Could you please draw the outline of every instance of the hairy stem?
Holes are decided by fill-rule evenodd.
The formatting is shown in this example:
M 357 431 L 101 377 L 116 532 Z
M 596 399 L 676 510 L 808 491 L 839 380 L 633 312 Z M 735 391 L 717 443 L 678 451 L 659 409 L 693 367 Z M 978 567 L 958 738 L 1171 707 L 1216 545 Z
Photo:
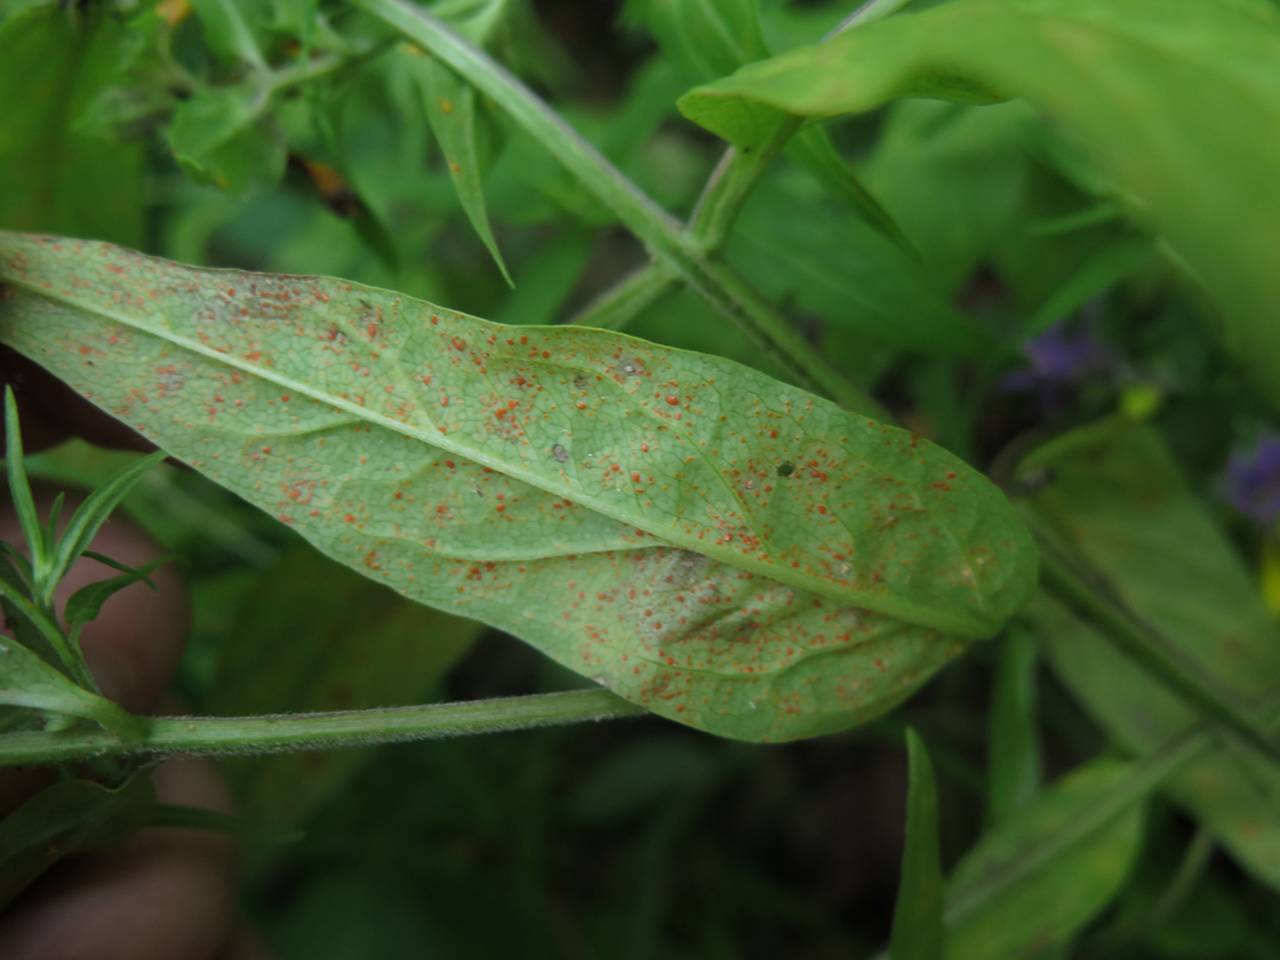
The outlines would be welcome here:
M 0 767 L 56 763 L 139 754 L 257 754 L 359 746 L 500 732 L 643 715 L 646 710 L 602 689 L 586 690 L 508 698 L 339 712 L 246 717 L 138 717 L 140 733 L 127 741 L 101 729 L 77 728 L 56 732 L 23 732 L 0 735 Z

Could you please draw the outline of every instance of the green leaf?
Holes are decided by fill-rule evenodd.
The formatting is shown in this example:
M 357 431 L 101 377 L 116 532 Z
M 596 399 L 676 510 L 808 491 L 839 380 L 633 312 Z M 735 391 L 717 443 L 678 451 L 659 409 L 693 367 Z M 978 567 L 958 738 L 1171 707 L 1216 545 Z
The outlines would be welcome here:
M 178 106 L 167 132 L 169 145 L 179 163 L 194 179 L 239 194 L 256 182 L 275 183 L 283 175 L 286 157 L 284 145 L 263 119 L 270 100 L 270 92 L 255 81 L 234 86 L 203 89 Z
M 247 65 L 255 69 L 265 71 L 266 65 L 253 33 L 244 18 L 241 6 L 244 0 L 191 0 L 204 32 L 204 39 L 210 50 L 226 63 Z M 252 9 L 255 4 L 244 4 Z
M 418 600 L 507 629 L 568 666 L 664 716 L 744 739 L 787 739 L 840 729 L 886 710 L 962 649 L 966 639 L 991 635 L 1025 601 L 1036 579 L 1036 557 L 1025 527 L 997 489 L 978 473 L 924 439 L 848 411 L 727 360 L 664 348 L 607 331 L 568 327 L 503 327 L 392 293 L 339 280 L 193 269 L 94 243 L 0 234 L 0 274 L 11 293 L 0 305 L 0 337 L 168 451 L 288 524 L 332 557 Z
M 1257 135 L 1280 127 L 1280 77 L 1273 68 L 1280 55 L 1280 14 L 1271 5 L 1168 0 L 959 0 L 916 15 L 898 17 L 848 32 L 819 47 L 802 49 L 744 68 L 735 75 L 691 92 L 680 101 L 681 112 L 740 147 L 756 144 L 783 112 L 815 118 L 869 110 L 900 96 L 927 96 L 972 103 L 1023 96 L 1088 148 L 1136 218 L 1157 234 L 1168 254 L 1202 286 L 1221 313 L 1227 349 L 1254 375 L 1255 384 L 1274 405 L 1280 405 L 1280 340 L 1272 319 L 1280 288 L 1270 242 L 1280 215 L 1280 193 L 1270 187 L 1280 162 L 1280 138 Z
M 1032 801 L 1041 787 L 1041 759 L 1036 727 L 1036 676 L 1037 660 L 1035 638 L 1019 620 L 1010 632 L 1001 652 L 993 684 L 992 704 L 989 712 L 988 751 L 987 812 L 989 824 L 1000 824 Z
M 4 908 L 33 881 L 64 857 L 130 832 L 141 824 L 145 811 L 153 801 L 153 791 L 148 777 L 133 777 L 124 785 L 114 789 L 82 778 L 63 780 L 44 789 L 0 820 L 0 909 Z
M 53 543 L 46 535 L 46 528 L 40 523 L 25 467 L 19 417 L 12 386 L 6 385 L 4 398 L 5 406 L 6 473 L 9 498 L 31 555 L 30 569 L 33 581 L 38 584 L 44 576 L 49 554 L 53 551 Z
M 915 246 L 892 216 L 868 189 L 836 150 L 824 128 L 812 126 L 800 130 L 788 141 L 784 149 L 792 161 L 806 170 L 827 188 L 829 192 L 849 205 L 871 226 L 889 240 L 907 257 L 919 258 Z
M 1263 704 L 1280 693 L 1280 631 L 1234 549 L 1187 484 L 1156 434 L 1144 427 L 1116 419 L 1069 434 L 1029 457 L 1023 471 L 1051 471 L 1054 480 L 1031 503 L 1107 580 L 1107 584 L 1125 606 L 1170 642 L 1190 666 L 1238 705 Z M 1194 721 L 1193 711 L 1059 605 L 1042 597 L 1030 608 L 1051 666 L 1121 747 L 1144 754 Z M 1280 890 L 1280 771 L 1244 745 L 1229 740 L 1214 755 L 1193 765 L 1168 784 L 1171 796 L 1201 820 L 1238 861 L 1258 879 Z
M 921 251 L 932 287 L 953 297 L 972 279 L 975 270 L 990 258 L 997 241 L 1012 235 L 1020 241 L 1017 220 L 1025 200 L 1030 162 L 1025 146 L 1025 128 L 1033 119 L 1024 103 L 975 108 L 931 100 L 908 100 L 887 107 L 880 134 L 860 170 L 867 185 Z
M 665 62 L 673 65 L 687 84 L 705 82 L 729 74 L 746 64 L 770 55 L 760 31 L 758 0 L 635 0 L 627 7 L 630 18 L 646 27 L 657 41 Z M 787 155 L 905 252 L 914 249 L 891 216 L 867 190 L 836 151 L 824 128 L 816 126 L 799 131 L 786 142 Z
M 82 501 L 67 522 L 60 538 L 54 547 L 50 565 L 49 583 L 46 595 L 41 598 L 44 603 L 51 603 L 53 589 L 79 557 L 84 554 L 103 525 L 123 500 L 143 477 L 164 458 L 163 452 L 157 451 L 130 464 L 98 486 Z
M 95 137 L 83 128 L 82 119 L 101 93 L 120 83 L 135 49 L 128 28 L 108 11 L 96 5 L 71 11 L 51 2 L 17 13 L 0 23 L 0 102 L 5 105 L 0 135 L 0 226 L 15 229 L 40 230 L 92 236 L 124 243 L 141 242 L 143 206 L 141 194 L 142 148 L 121 139 Z
M 728 74 L 745 64 L 768 55 L 760 30 L 757 0 L 632 0 L 627 6 L 628 18 L 649 30 L 657 41 L 666 59 L 677 67 L 688 83 L 703 82 Z
M 728 259 L 773 299 L 791 298 L 797 305 L 820 316 L 829 327 L 855 333 L 862 344 L 900 348 L 921 354 L 980 357 L 998 355 L 1003 346 L 995 337 L 950 306 L 921 265 L 865 223 L 854 220 L 802 176 L 787 171 L 767 178 L 746 202 L 728 246 Z
M 925 744 L 914 730 L 907 729 L 907 739 L 909 780 L 906 821 L 906 835 L 899 887 L 893 920 L 890 953 L 893 960 L 941 960 L 943 953 L 943 882 L 940 855 L 938 801 L 932 766 Z
M 509 285 L 514 286 L 489 222 L 483 189 L 484 163 L 478 137 L 480 133 L 476 91 L 443 64 L 416 51 L 412 53 L 400 51 L 419 84 L 429 123 L 443 155 L 460 202 L 470 222 Z
M 946 957 L 951 960 L 1000 960 L 1040 956 L 1069 940 L 1119 893 L 1139 853 L 1142 837 L 1142 809 L 1136 804 L 1125 805 L 1104 821 L 1046 857 L 1041 854 L 1096 808 L 1106 805 L 1112 794 L 1124 788 L 1136 769 L 1131 765 L 1099 760 L 1075 771 L 1052 786 L 1029 807 L 1023 808 L 978 842 L 956 867 L 948 881 L 948 923 Z M 1002 887 L 999 896 L 977 898 L 976 893 L 992 883 Z M 1015 870 L 1021 874 L 1016 884 L 1001 884 L 1002 878 Z
M 362 709 L 417 702 L 428 695 L 476 638 L 481 625 L 420 607 L 306 548 L 300 547 L 263 573 L 258 585 L 238 611 L 220 650 L 218 675 L 205 707 L 217 716 Z M 350 780 L 371 758 L 371 751 L 348 750 L 292 754 L 268 759 L 229 760 L 226 766 L 245 816 L 279 825 L 298 825 Z
M 150 562 L 140 569 L 129 571 L 117 577 L 96 581 L 79 589 L 68 598 L 63 616 L 73 643 L 77 641 L 82 627 L 98 616 L 104 603 L 118 592 L 138 582 L 144 582 L 151 585 L 147 575 L 167 561 L 164 557 Z
M 35 653 L 8 637 L 0 637 L 0 704 L 93 720 L 110 730 L 122 730 L 130 727 L 130 719 L 118 705 L 77 685 Z

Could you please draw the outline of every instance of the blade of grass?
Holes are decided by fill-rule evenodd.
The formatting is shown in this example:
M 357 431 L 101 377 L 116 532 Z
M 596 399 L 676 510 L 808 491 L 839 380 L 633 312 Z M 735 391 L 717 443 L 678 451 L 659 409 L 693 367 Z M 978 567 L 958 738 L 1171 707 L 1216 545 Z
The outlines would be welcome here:
M 943 879 L 940 858 L 937 791 L 931 762 L 924 742 L 913 729 L 908 728 L 906 735 L 909 777 L 905 839 L 899 887 L 892 926 L 890 953 L 894 960 L 941 960 L 943 953 Z
M 31 556 L 32 579 L 37 585 L 42 582 L 47 567 L 50 544 L 46 539 L 45 528 L 39 520 L 24 463 L 20 425 L 16 400 L 12 387 L 5 387 L 6 469 L 10 498 L 21 529 L 29 548 Z

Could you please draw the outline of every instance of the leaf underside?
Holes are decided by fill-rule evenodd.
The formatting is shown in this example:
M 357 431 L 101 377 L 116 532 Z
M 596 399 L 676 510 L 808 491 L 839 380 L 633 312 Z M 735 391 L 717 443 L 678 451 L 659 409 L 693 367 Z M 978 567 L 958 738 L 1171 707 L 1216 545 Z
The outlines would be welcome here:
M 567 666 L 660 714 L 718 734 L 752 740 L 784 740 L 841 729 L 888 710 L 974 638 L 992 635 L 1029 594 L 1036 577 L 1034 551 L 1019 518 L 987 479 L 924 439 L 853 414 L 731 361 L 657 346 L 615 333 L 574 327 L 506 327 L 347 281 L 188 268 L 98 243 L 0 233 L 0 337 L 174 455 L 288 524 L 328 555 L 416 600 L 508 630 Z

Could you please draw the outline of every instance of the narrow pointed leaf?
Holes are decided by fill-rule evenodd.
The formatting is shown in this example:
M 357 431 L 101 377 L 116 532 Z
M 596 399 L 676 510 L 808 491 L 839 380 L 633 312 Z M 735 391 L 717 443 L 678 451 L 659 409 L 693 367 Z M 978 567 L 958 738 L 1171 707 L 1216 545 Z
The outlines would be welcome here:
M 489 220 L 483 189 L 483 161 L 478 139 L 480 118 L 477 112 L 477 95 L 475 89 L 438 61 L 420 54 L 403 53 L 421 88 L 428 121 L 443 154 L 459 200 L 470 222 L 509 285 L 514 285 L 500 251 Z
M 127 715 L 114 703 L 77 685 L 34 653 L 9 637 L 0 636 L 0 704 L 95 720 L 108 729 L 118 730 L 129 727 Z
M 744 149 L 762 142 L 780 116 L 824 117 L 873 109 L 892 99 L 919 95 L 979 104 L 1023 96 L 1087 149 L 1137 219 L 1158 235 L 1171 257 L 1206 291 L 1223 318 L 1226 347 L 1253 373 L 1256 385 L 1274 405 L 1280 405 L 1280 342 L 1273 319 L 1280 286 L 1272 252 L 1275 222 L 1280 221 L 1280 192 L 1271 187 L 1280 159 L 1280 138 L 1258 135 L 1280 126 L 1280 13 L 1268 3 L 1206 3 L 1199 0 L 957 0 L 914 15 L 897 17 L 847 32 L 821 46 L 792 51 L 695 90 L 679 101 L 683 114 Z
M 990 481 L 922 438 L 862 417 L 727 360 L 661 347 L 611 332 L 573 327 L 503 327 L 396 294 L 339 280 L 188 268 L 101 244 L 0 233 L 0 278 L 11 290 L 0 306 L 0 337 L 161 446 L 296 529 L 324 552 L 415 599 L 501 627 L 635 702 L 694 726 L 745 739 L 786 739 L 839 729 L 888 709 L 974 638 L 991 635 L 1024 602 L 1037 576 L 1034 549 L 1020 520 Z
M 807 171 L 833 194 L 851 206 L 866 222 L 894 244 L 904 255 L 913 260 L 918 260 L 920 256 L 914 245 L 894 218 L 870 191 L 837 151 L 823 127 L 811 126 L 798 131 L 788 142 L 785 149 L 789 158 Z
M 943 956 L 943 882 L 940 851 L 938 798 L 931 761 L 923 741 L 913 729 L 907 730 L 909 784 L 907 802 L 906 835 L 898 894 L 895 906 L 890 951 L 892 960 L 940 960 Z
M 43 578 L 52 544 L 47 540 L 45 527 L 40 523 L 25 466 L 17 404 L 12 387 L 5 385 L 5 425 L 7 485 L 9 498 L 32 557 L 32 571 L 36 580 Z
M 164 454 L 158 451 L 129 465 L 94 490 L 79 505 L 69 520 L 61 538 L 56 545 L 51 565 L 53 585 L 63 577 L 72 565 L 87 549 L 102 526 L 132 489 L 155 465 L 164 459 Z
M 1034 637 L 1019 620 L 1010 632 L 1000 656 L 993 682 L 993 690 L 988 722 L 987 818 L 990 824 L 999 824 L 1030 803 L 1040 788 L 1041 762 L 1037 730 L 1036 670 L 1038 661 Z
M 131 570 L 119 576 L 93 582 L 79 589 L 68 598 L 63 616 L 68 630 L 73 638 L 77 637 L 80 629 L 98 616 L 104 603 L 120 591 L 138 582 L 144 582 L 150 585 L 148 574 L 166 562 L 166 558 L 160 558 L 150 562 L 140 569 Z
M 1236 550 L 1188 484 L 1155 431 L 1118 418 L 1071 432 L 1027 458 L 1023 470 L 1049 470 L 1054 480 L 1032 500 L 1033 506 L 1102 576 L 1124 605 L 1156 631 L 1187 665 L 1231 703 L 1247 709 L 1273 701 L 1280 692 L 1280 630 Z M 1050 666 L 1122 748 L 1141 755 L 1195 722 L 1195 712 L 1062 606 L 1042 596 L 1029 608 Z M 1169 782 L 1168 793 L 1209 828 L 1229 853 L 1259 880 L 1280 891 L 1280 769 L 1262 754 L 1232 739 Z
M 946 957 L 950 960 L 1012 960 L 1041 955 L 1066 942 L 1118 894 L 1141 848 L 1142 810 L 1131 795 L 1119 805 L 1112 798 L 1124 798 L 1140 780 L 1136 766 L 1100 760 L 1080 768 L 1053 785 L 1035 801 L 985 836 L 956 866 L 947 884 L 948 921 Z M 996 895 L 982 895 L 990 887 Z

